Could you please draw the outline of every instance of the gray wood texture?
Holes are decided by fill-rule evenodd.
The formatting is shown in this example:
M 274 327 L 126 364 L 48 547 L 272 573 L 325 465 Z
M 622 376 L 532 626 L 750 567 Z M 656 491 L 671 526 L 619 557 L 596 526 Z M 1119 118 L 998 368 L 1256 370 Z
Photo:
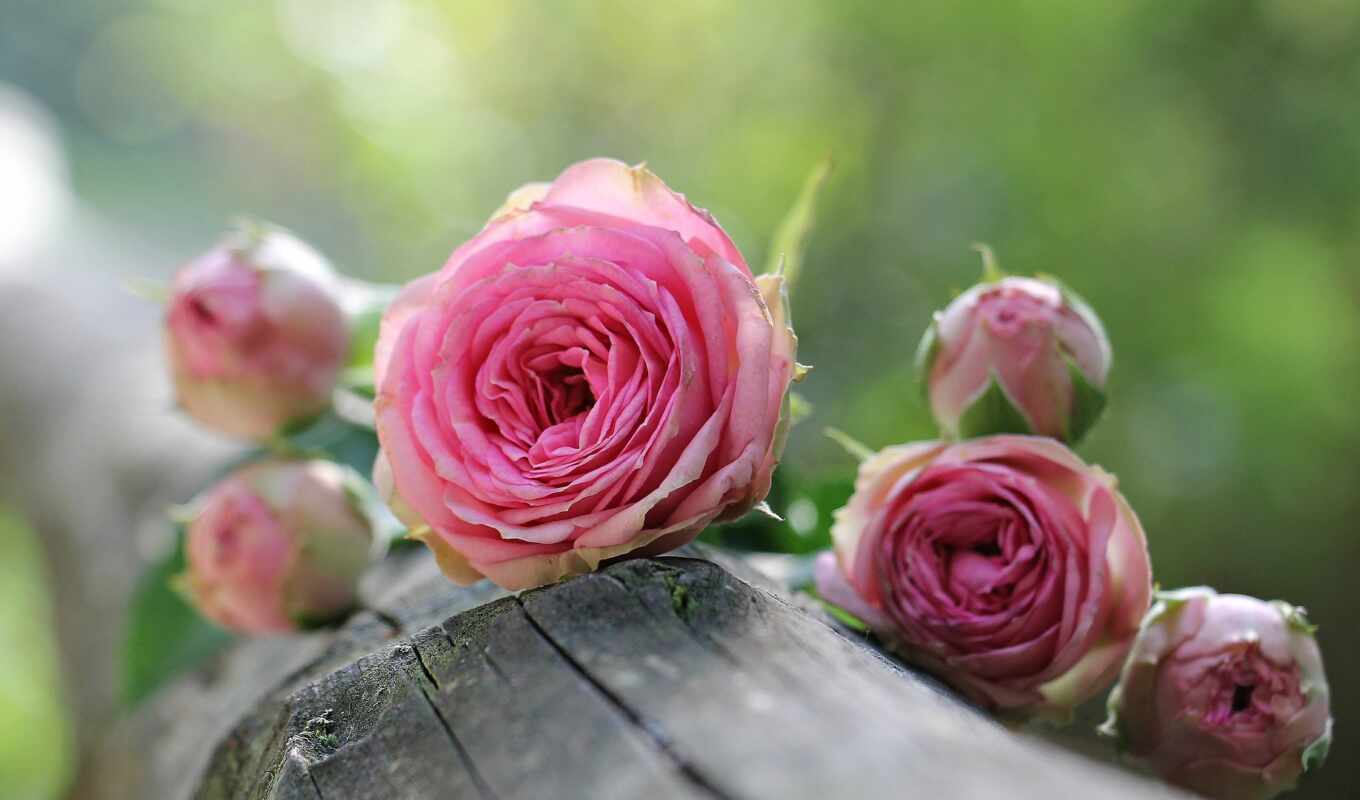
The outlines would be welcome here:
M 123 728 L 104 755 L 107 796 L 226 798 L 465 798 L 480 800 L 559 798 L 1006 798 L 1013 800 L 1094 797 L 1130 800 L 1181 796 L 1155 784 L 1004 729 L 935 686 L 832 627 L 817 612 L 776 590 L 742 564 L 712 553 L 719 562 L 687 555 L 628 561 L 542 589 L 509 597 L 486 585 L 463 590 L 445 583 L 421 552 L 387 564 L 372 582 L 385 588 L 369 610 L 332 635 L 246 643 L 210 670 L 167 691 Z M 162 752 L 160 764 L 136 764 L 136 752 Z

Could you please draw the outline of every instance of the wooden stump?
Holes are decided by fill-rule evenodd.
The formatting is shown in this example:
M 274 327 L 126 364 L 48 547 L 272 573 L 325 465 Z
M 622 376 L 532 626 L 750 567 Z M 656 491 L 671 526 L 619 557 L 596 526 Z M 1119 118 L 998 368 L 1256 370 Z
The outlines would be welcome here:
M 105 755 L 103 769 L 110 796 L 229 798 L 527 798 L 1011 798 L 1172 798 L 1177 793 L 1010 732 L 838 631 L 737 564 L 683 556 L 635 560 L 514 597 L 485 585 L 461 590 L 443 581 L 421 553 L 385 567 L 383 598 L 337 633 L 319 637 L 246 643 L 210 672 L 172 688 L 124 726 Z M 138 762 L 137 752 L 151 748 L 154 760 Z

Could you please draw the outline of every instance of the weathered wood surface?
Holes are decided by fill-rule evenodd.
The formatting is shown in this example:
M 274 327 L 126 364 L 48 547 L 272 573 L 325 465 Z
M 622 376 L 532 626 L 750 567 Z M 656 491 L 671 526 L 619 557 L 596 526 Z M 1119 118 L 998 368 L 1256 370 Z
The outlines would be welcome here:
M 1161 787 L 1005 730 L 932 685 L 849 639 L 736 565 L 681 556 L 632 561 L 513 598 L 484 585 L 463 591 L 445 583 L 421 556 L 374 578 L 390 586 L 376 606 L 331 636 L 248 643 L 210 671 L 172 689 L 118 731 L 101 768 L 107 796 L 174 798 L 575 798 L 1011 798 L 1097 797 L 1129 800 L 1180 796 Z M 156 754 L 153 762 L 137 761 L 146 749 Z

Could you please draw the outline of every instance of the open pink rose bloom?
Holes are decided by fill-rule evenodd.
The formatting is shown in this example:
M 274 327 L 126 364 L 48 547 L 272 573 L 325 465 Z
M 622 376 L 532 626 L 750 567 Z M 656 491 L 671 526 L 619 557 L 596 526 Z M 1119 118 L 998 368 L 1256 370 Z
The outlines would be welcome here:
M 973 286 L 937 314 L 922 343 L 918 365 L 933 414 L 947 436 L 965 438 L 996 433 L 1031 433 L 1073 442 L 1079 440 L 1096 421 L 1104 407 L 1104 390 L 1112 358 L 1110 345 L 1099 319 L 1080 298 L 1052 280 L 1011 276 Z
M 1238 595 L 1220 595 L 1205 586 L 1158 594 L 1110 701 L 1110 718 L 1102 731 L 1117 737 L 1123 750 L 1145 762 L 1167 780 L 1216 800 L 1263 800 L 1293 787 L 1303 773 L 1324 761 L 1331 739 L 1329 690 L 1313 628 L 1297 607 Z
M 354 606 L 359 575 L 368 564 L 373 547 L 371 527 L 346 490 L 346 471 L 332 462 L 265 461 L 253 464 L 226 477 L 196 502 L 186 541 L 187 572 L 177 580 L 181 589 L 202 614 L 227 629 L 250 634 L 283 633 L 338 619 Z
M 167 311 L 165 337 L 178 403 L 203 425 L 231 435 L 256 440 L 268 439 L 289 424 L 309 418 L 327 408 L 349 345 L 347 322 L 332 287 L 335 277 L 319 254 L 284 230 L 256 226 L 236 232 L 219 246 L 184 266 L 174 279 Z
M 1040 437 L 998 436 L 953 444 L 927 442 L 886 448 L 862 464 L 854 495 L 837 516 L 832 532 L 836 550 L 822 555 L 815 570 L 820 595 L 859 618 L 901 656 L 940 677 L 987 708 L 1012 715 L 1061 717 L 1114 680 L 1151 597 L 1150 568 L 1143 529 L 1108 474 L 1083 462 L 1057 441 Z
M 378 434 L 383 450 L 375 475 L 394 509 L 434 551 L 445 574 L 464 584 L 484 576 L 511 590 L 530 587 L 596 568 L 602 560 L 632 552 L 660 553 L 690 541 L 710 522 L 737 517 L 765 498 L 782 447 L 781 408 L 795 369 L 795 340 L 785 316 L 782 277 L 753 277 L 741 254 L 715 221 L 644 168 L 600 158 L 571 166 L 552 184 L 532 184 L 514 193 L 479 234 L 456 250 L 442 269 L 408 285 L 384 317 L 376 360 Z

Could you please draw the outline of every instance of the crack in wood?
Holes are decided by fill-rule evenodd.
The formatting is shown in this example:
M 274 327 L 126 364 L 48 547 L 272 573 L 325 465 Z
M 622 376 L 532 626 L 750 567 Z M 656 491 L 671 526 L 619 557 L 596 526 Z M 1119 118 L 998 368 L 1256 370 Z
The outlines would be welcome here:
M 260 752 L 256 763 L 262 765 L 268 758 L 269 754 L 275 752 L 276 746 L 281 740 L 293 715 L 292 703 L 284 702 L 280 709 L 271 728 L 267 745 Z M 277 761 L 272 769 L 264 771 L 263 793 L 266 797 L 273 792 L 274 785 L 283 771 L 283 762 L 288 756 L 286 748 L 278 747 L 282 752 L 282 757 Z
M 305 769 L 309 782 L 317 796 L 321 800 L 326 800 L 325 796 L 317 782 L 315 776 L 310 769 Z
M 734 797 L 721 789 L 695 766 L 687 761 L 674 751 L 670 739 L 657 721 L 644 718 L 594 676 L 549 634 L 518 595 L 515 600 L 521 607 L 530 626 L 580 678 L 592 687 L 621 715 L 645 735 L 679 772 L 697 788 L 713 797 L 728 800 Z
M 490 670 L 508 685 L 513 684 L 508 674 L 505 670 L 491 654 L 488 648 L 483 647 L 481 651 L 482 657 Z
M 363 606 L 362 609 L 370 613 L 389 628 L 388 639 L 405 633 L 405 625 L 399 618 L 375 606 Z
M 400 655 L 410 651 L 415 657 L 416 663 L 419 665 L 421 672 L 435 690 L 440 692 L 443 688 L 428 666 L 423 655 L 418 646 L 403 644 L 394 649 L 394 655 Z
M 454 731 L 437 704 L 429 694 L 430 687 L 437 692 L 443 690 L 430 669 L 419 647 L 413 646 L 401 645 L 394 649 L 394 656 L 404 649 L 409 649 L 413 654 L 416 662 L 425 678 L 429 681 L 429 687 L 419 686 L 420 694 L 446 734 L 461 763 L 480 795 L 487 800 L 496 800 L 496 795 L 484 777 L 480 773 L 463 743 Z M 452 643 L 451 638 L 445 630 L 444 635 Z
M 877 649 L 851 639 L 828 618 L 817 615 L 763 584 L 739 578 L 722 568 L 728 564 L 684 556 L 670 556 L 656 559 L 670 570 L 682 571 L 693 587 L 707 589 L 709 593 L 733 590 L 733 580 L 741 581 L 746 587 L 746 596 L 737 602 L 729 615 L 729 622 L 736 622 L 738 614 L 749 613 L 759 620 L 758 629 L 783 628 L 777 616 L 812 616 L 833 630 L 844 649 L 839 658 L 831 658 L 832 651 L 818 648 L 800 648 L 799 655 L 833 671 L 843 665 L 843 658 L 847 653 L 855 655 L 868 654 L 902 679 L 923 683 L 936 691 L 952 698 L 934 678 L 913 673 Z M 759 647 L 757 657 L 744 657 L 715 638 L 714 631 L 719 630 L 712 619 L 694 620 L 694 614 L 677 614 L 675 614 L 695 642 L 707 648 L 737 668 L 774 680 L 796 694 L 806 690 L 807 665 L 792 671 L 783 659 L 771 657 L 778 651 Z M 654 606 L 643 594 L 648 583 L 615 579 L 646 607 Z M 833 682 L 826 690 L 832 693 L 840 692 Z M 891 690 L 900 691 L 900 686 L 892 686 Z
M 656 620 L 677 619 L 694 642 L 734 667 L 740 667 L 744 664 L 733 652 L 694 624 L 693 615 L 689 612 L 682 613 L 674 601 L 675 586 L 681 578 L 669 577 L 677 573 L 682 576 L 691 576 L 693 568 L 689 571 L 663 563 L 672 560 L 700 564 L 704 568 L 714 568 L 712 563 L 695 559 L 678 559 L 657 559 L 657 570 L 661 575 L 668 591 L 672 593 L 672 604 L 666 608 L 658 608 L 658 604 L 649 602 L 643 591 L 650 585 L 645 582 L 638 586 L 634 581 L 623 580 L 613 575 L 602 575 L 629 595 L 647 615 Z M 687 592 L 693 589 L 712 588 L 704 585 L 702 581 L 692 581 L 700 586 L 685 586 Z M 758 587 L 750 587 L 758 591 Z
M 997 796 L 1036 800 L 1062 795 L 1148 800 L 1176 796 L 1011 736 L 944 693 L 784 596 L 729 557 L 716 555 L 717 562 L 687 557 L 631 560 L 512 598 L 484 586 L 462 591 L 422 578 L 387 599 L 396 612 L 362 614 L 314 650 L 301 670 L 274 658 L 243 678 L 276 688 L 253 699 L 228 736 L 216 744 L 205 774 L 162 785 L 149 783 L 135 796 L 181 798 L 195 784 L 202 800 L 318 800 L 455 797 L 494 800 L 677 798 L 821 800 L 840 796 Z M 325 709 L 334 708 L 335 748 L 291 751 L 286 741 Z M 189 718 L 180 728 L 187 736 L 201 729 Z M 431 572 L 413 560 L 407 571 Z M 383 641 L 395 629 L 402 639 Z

